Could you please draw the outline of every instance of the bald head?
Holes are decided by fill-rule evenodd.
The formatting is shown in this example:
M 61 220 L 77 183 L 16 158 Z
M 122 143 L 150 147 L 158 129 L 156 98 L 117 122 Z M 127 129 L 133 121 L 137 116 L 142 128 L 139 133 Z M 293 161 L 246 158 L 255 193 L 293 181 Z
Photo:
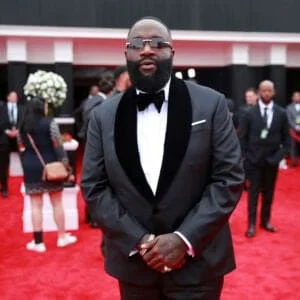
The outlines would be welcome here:
M 274 83 L 271 81 L 269 80 L 265 80 L 261 82 L 260 81 L 259 88 L 263 87 L 267 87 L 270 88 L 275 89 Z
M 159 34 L 159 38 L 160 37 L 164 38 L 167 42 L 172 40 L 171 35 L 171 33 L 169 29 L 160 19 L 153 17 L 144 17 L 133 24 L 133 25 L 129 31 L 127 39 L 129 40 L 133 38 L 140 37 L 146 37 L 144 36 L 140 36 L 141 32 L 145 32 L 148 34 L 146 35 L 152 34 L 152 36 Z
M 268 104 L 271 102 L 275 94 L 275 89 L 274 84 L 272 81 L 268 80 L 263 80 L 259 85 L 259 91 L 260 99 L 264 102 L 262 103 Z

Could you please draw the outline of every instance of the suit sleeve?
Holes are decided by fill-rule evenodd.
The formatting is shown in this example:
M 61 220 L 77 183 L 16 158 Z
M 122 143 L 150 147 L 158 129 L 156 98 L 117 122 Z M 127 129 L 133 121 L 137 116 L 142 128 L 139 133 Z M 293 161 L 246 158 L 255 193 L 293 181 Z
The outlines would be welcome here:
M 203 251 L 219 232 L 226 223 L 237 204 L 242 192 L 244 177 L 240 147 L 239 142 L 233 127 L 231 118 L 228 112 L 225 99 L 221 95 L 213 116 L 212 127 L 212 150 L 213 154 L 210 181 L 205 190 L 202 197 L 193 209 L 191 210 L 177 230 L 186 237 L 193 247 L 196 257 L 201 255 Z
M 93 219 L 99 224 L 104 233 L 124 255 L 128 256 L 133 249 L 135 249 L 141 239 L 147 232 L 145 228 L 137 222 L 135 218 L 126 210 L 115 196 L 110 185 L 105 166 L 105 157 L 103 149 L 103 138 L 100 119 L 96 114 L 98 112 L 92 111 L 88 128 L 87 138 L 83 162 L 83 166 L 81 182 L 81 187 L 83 195 Z

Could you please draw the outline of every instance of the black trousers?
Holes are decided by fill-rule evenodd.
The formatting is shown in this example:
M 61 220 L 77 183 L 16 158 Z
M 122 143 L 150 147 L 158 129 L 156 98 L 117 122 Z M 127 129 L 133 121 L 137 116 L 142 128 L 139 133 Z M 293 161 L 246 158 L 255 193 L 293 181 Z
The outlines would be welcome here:
M 248 177 L 250 184 L 248 192 L 248 223 L 253 225 L 256 223 L 257 207 L 259 192 L 262 196 L 262 206 L 260 219 L 261 225 L 265 225 L 269 222 L 271 214 L 271 206 L 272 206 L 275 184 L 278 172 L 278 166 L 272 166 L 266 163 L 260 165 L 256 165 L 250 163 L 249 162 L 247 166 L 248 170 Z
M 0 183 L 1 189 L 5 189 L 7 190 L 8 175 L 9 167 L 9 160 L 10 154 L 9 147 L 4 146 L 0 145 Z
M 300 142 L 299 144 L 295 139 L 291 138 L 290 147 L 290 154 L 292 162 L 292 165 L 295 166 L 297 165 L 298 153 L 299 153 L 298 151 L 300 146 Z
M 169 275 L 164 275 L 159 282 L 153 285 L 149 286 L 139 286 L 123 282 L 119 282 L 121 300 L 219 300 L 220 298 L 223 285 L 224 277 L 219 277 L 209 281 L 196 285 L 181 286 L 176 284 Z

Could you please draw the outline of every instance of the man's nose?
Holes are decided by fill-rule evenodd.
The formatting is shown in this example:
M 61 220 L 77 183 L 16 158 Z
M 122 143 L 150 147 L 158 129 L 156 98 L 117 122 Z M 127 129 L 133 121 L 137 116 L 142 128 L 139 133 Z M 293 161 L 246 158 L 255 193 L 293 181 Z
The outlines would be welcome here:
M 153 47 L 152 49 L 149 42 L 145 42 L 141 55 L 152 55 L 154 54 Z

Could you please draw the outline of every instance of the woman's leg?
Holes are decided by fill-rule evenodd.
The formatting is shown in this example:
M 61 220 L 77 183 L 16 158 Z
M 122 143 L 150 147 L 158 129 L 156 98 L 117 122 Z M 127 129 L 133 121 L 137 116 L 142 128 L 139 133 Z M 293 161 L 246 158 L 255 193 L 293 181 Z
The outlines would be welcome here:
M 64 211 L 62 203 L 62 192 L 60 191 L 56 191 L 54 192 L 50 192 L 49 194 L 52 205 L 53 211 L 54 220 L 57 226 L 58 231 L 58 235 L 59 239 L 61 237 L 63 238 L 65 235 L 65 218 Z
M 41 193 L 37 193 L 35 194 L 31 194 L 30 196 L 31 204 L 32 216 L 32 220 L 33 232 L 34 240 L 26 244 L 26 248 L 31 251 L 40 252 L 45 252 L 46 248 L 43 242 L 43 235 L 42 228 L 43 218 L 42 214 L 43 202 L 43 198 L 42 200 L 43 194 Z
M 36 243 L 42 243 L 42 236 L 41 238 L 42 232 L 42 225 L 43 221 L 42 210 L 43 206 L 42 195 L 41 193 L 36 193 L 38 194 L 31 194 L 30 197 L 31 202 L 32 218 L 32 223 L 34 234 L 34 238 Z

